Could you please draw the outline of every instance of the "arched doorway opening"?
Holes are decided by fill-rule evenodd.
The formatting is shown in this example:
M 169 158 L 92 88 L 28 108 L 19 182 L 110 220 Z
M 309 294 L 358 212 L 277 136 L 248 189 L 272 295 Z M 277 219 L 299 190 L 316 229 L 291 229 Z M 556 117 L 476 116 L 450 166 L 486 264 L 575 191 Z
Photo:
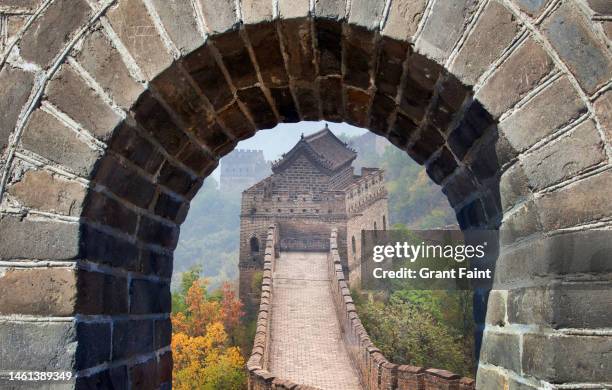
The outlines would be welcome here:
M 260 251 L 259 239 L 256 237 L 251 237 L 250 241 L 249 242 L 251 254 L 254 257 L 259 255 Z
M 595 327 L 591 335 L 563 333 L 554 320 L 565 308 L 544 303 L 548 318 L 533 317 L 540 309 L 530 304 L 520 315 L 508 316 L 512 305 L 542 291 L 579 296 L 563 284 L 575 274 L 610 272 L 607 267 L 578 260 L 602 248 L 591 236 L 593 226 L 608 226 L 610 170 L 609 82 L 612 65 L 603 30 L 592 23 L 583 7 L 568 1 L 549 7 L 526 7 L 514 1 L 462 5 L 436 0 L 409 7 L 401 1 L 382 1 L 278 2 L 278 6 L 248 1 L 201 2 L 195 11 L 190 3 L 120 1 L 89 4 L 84 1 L 55 0 L 43 4 L 15 40 L 13 56 L 4 55 L 0 77 L 4 115 L 0 136 L 3 174 L 0 258 L 5 269 L 0 283 L 27 287 L 35 279 L 45 288 L 2 294 L 2 334 L 8 334 L 5 345 L 20 345 L 19 340 L 28 340 L 29 350 L 3 349 L 0 369 L 15 369 L 32 360 L 32 370 L 75 369 L 81 383 L 106 384 L 129 377 L 133 387 L 154 387 L 169 380 L 169 282 L 174 247 L 191 199 L 221 157 L 240 140 L 280 122 L 322 119 L 348 122 L 381 134 L 425 167 L 429 176 L 443 187 L 463 229 L 501 228 L 501 254 L 497 266 L 497 286 L 491 295 L 480 369 L 487 375 L 534 384 L 567 382 L 596 383 L 609 379 L 596 345 L 610 341 L 584 312 L 560 326 L 569 329 Z M 565 252 L 559 257 L 549 246 L 562 239 L 579 241 L 583 236 L 590 243 L 581 254 Z M 586 371 L 567 371 L 571 357 L 559 353 L 574 344 L 586 354 Z M 580 42 L 590 48 L 587 62 L 579 49 L 565 42 Z M 42 39 L 59 15 L 68 19 Z M 530 358 L 545 350 L 555 361 Z M 476 313 L 481 331 L 485 331 L 485 312 Z M 146 332 L 136 332 L 132 326 L 141 319 Z M 496 21 L 495 39 L 491 39 L 490 21 Z M 585 289 L 593 284 L 590 279 L 577 282 Z M 47 196 L 39 196 L 42 185 Z

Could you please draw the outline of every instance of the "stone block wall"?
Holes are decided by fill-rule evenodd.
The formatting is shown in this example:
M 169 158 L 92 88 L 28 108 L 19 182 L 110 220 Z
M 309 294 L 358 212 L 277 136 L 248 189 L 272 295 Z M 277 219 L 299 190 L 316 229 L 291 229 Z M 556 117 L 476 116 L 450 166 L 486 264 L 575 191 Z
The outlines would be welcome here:
M 348 268 L 344 270 L 347 275 L 350 287 L 356 287 L 360 286 L 361 274 L 361 261 L 362 231 L 367 230 L 383 230 L 383 226 L 388 223 L 389 214 L 387 197 L 385 191 L 385 195 L 377 196 L 369 200 L 368 204 L 363 204 L 359 212 L 352 213 L 346 226 L 346 257 L 340 252 L 341 259 L 347 259 Z M 353 239 L 354 241 L 354 249 L 353 246 Z

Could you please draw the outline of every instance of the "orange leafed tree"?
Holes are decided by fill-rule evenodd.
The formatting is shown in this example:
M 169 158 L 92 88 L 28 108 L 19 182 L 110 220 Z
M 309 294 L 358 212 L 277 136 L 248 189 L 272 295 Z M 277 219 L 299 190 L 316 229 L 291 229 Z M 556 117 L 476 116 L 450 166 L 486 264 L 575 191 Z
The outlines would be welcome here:
M 174 365 L 173 388 L 181 390 L 193 389 L 218 390 L 223 389 L 232 390 L 244 389 L 246 378 L 244 370 L 244 361 L 239 348 L 231 345 L 230 335 L 239 325 L 242 314 L 242 305 L 229 285 L 224 283 L 219 300 L 211 298 L 206 291 L 206 280 L 197 278 L 192 284 L 184 298 L 186 306 L 185 310 L 172 315 L 173 330 L 172 345 Z

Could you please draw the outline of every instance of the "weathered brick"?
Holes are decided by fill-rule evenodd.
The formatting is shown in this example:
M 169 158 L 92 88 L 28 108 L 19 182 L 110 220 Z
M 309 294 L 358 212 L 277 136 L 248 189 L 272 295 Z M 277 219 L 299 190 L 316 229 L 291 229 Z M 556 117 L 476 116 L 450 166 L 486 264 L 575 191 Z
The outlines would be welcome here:
M 612 21 L 604 21 L 603 20 L 602 25 L 604 32 L 608 38 L 608 39 L 612 40 Z
M 385 35 L 398 40 L 404 40 L 413 36 L 417 29 L 426 5 L 426 1 L 422 0 L 401 0 L 392 2 L 382 33 Z
M 22 30 L 26 24 L 30 16 L 29 14 L 15 15 L 8 14 L 4 14 L 4 24 L 6 27 L 5 40 L 0 46 L 1 49 L 4 50 L 16 40 L 18 35 Z
M 76 330 L 78 342 L 76 353 L 76 369 L 83 369 L 95 366 L 110 360 L 111 354 L 111 324 L 107 322 L 101 323 L 87 323 L 79 322 L 76 326 Z
M 343 31 L 344 37 L 343 41 L 344 59 L 343 80 L 344 84 L 351 85 L 366 90 L 370 87 L 371 71 L 371 63 L 374 57 L 375 51 L 372 33 L 364 28 L 352 26 L 344 26 Z
M 217 121 L 207 123 L 203 122 L 196 130 L 196 137 L 202 142 L 216 155 L 224 155 L 232 151 L 236 145 L 236 141 L 230 138 Z
M 158 380 L 161 385 L 166 384 L 166 389 L 170 389 L 172 384 L 171 383 L 172 379 L 173 365 L 172 353 L 169 351 L 159 356 L 158 361 L 157 374 L 158 372 Z
M 47 86 L 47 98 L 54 105 L 88 130 L 97 138 L 104 140 L 108 139 L 112 131 L 117 125 L 122 118 L 94 92 L 75 71 L 71 66 L 64 65 L 54 76 Z
M 74 216 L 79 215 L 81 211 L 82 203 L 85 197 L 85 188 L 82 184 L 53 175 L 47 171 L 41 171 L 31 170 L 26 172 L 19 181 L 9 186 L 8 192 L 17 199 L 20 204 L 26 207 L 48 212 Z
M 51 65 L 52 60 L 59 54 L 64 45 L 70 41 L 77 29 L 83 25 L 92 11 L 85 0 L 61 0 L 53 3 L 40 15 L 26 31 L 21 40 L 20 49 L 20 53 L 26 61 L 33 62 L 45 68 Z
M 140 354 L 151 352 L 155 349 L 154 342 L 154 320 L 118 320 L 113 323 L 112 340 L 112 360 L 128 359 Z
M 7 371 L 16 371 L 20 370 L 35 371 L 72 371 L 74 363 L 76 344 L 76 325 L 72 322 L 23 322 L 2 320 L 0 324 L 0 370 Z
M 34 220 L 18 216 L 5 214 L 0 216 L 0 259 L 72 259 L 78 256 L 79 227 L 78 223 L 72 223 L 48 220 Z
M 584 223 L 598 220 L 608 216 L 612 213 L 609 206 L 609 189 L 612 185 L 612 171 L 608 171 L 602 172 L 556 191 L 548 193 L 537 200 L 537 204 L 540 215 L 540 219 L 545 230 L 550 230 L 573 226 Z M 589 204 L 589 208 L 584 206 Z
M 287 65 L 286 63 L 287 72 L 291 78 L 306 81 L 314 81 L 315 77 L 315 69 L 313 61 L 314 55 L 312 40 L 312 25 L 308 21 L 300 20 L 282 20 L 279 24 L 279 29 L 281 32 L 281 37 L 286 55 Z
M 98 183 L 103 185 L 114 194 L 141 208 L 147 209 L 153 199 L 155 188 L 154 184 L 133 169 L 125 165 L 112 156 L 107 156 L 102 159 L 97 168 L 95 173 L 94 180 Z
M 77 378 L 76 385 L 77 389 L 88 390 L 110 388 L 120 390 L 127 390 L 129 385 L 126 366 L 120 366 L 110 369 L 104 370 L 88 376 L 81 376 Z
M 162 223 L 147 217 L 142 216 L 140 221 L 138 233 L 138 238 L 145 242 L 155 244 L 174 249 L 178 240 L 178 228 L 173 224 Z
M 509 390 L 536 390 L 539 388 L 535 385 L 529 384 L 521 382 L 520 383 L 517 379 L 511 378 L 509 378 Z
M 496 133 L 497 141 L 495 144 L 495 150 L 497 157 L 497 161 L 499 166 L 503 166 L 513 160 L 517 157 L 518 153 L 512 146 L 503 133 Z
M 444 147 L 439 155 L 432 161 L 427 165 L 426 170 L 429 176 L 435 183 L 440 184 L 443 180 L 457 169 L 458 165 L 451 152 L 445 147 Z
M 321 116 L 319 106 L 319 102 L 316 91 L 312 89 L 308 88 L 298 88 L 296 92 L 296 96 L 298 101 L 302 120 L 319 120 Z
M 192 176 L 184 170 L 175 166 L 168 162 L 165 162 L 159 174 L 158 183 L 181 195 L 187 195 L 196 183 L 198 179 Z
M 92 148 L 78 138 L 75 132 L 67 128 L 59 121 L 49 114 L 39 109 L 35 111 L 31 114 L 23 134 L 21 141 L 23 147 L 55 163 L 62 165 L 69 170 L 81 176 L 88 177 L 100 155 L 99 151 Z
M 593 104 L 594 109 L 597 116 L 597 120 L 603 129 L 609 144 L 612 144 L 612 90 L 608 90 L 597 99 Z
M 74 270 L 63 268 L 51 268 L 47 269 L 39 268 L 26 269 L 22 268 L 7 268 L 0 278 L 0 313 L 4 315 L 16 314 L 63 317 L 73 315 L 76 298 L 76 279 Z
M 502 208 L 503 210 L 507 210 L 519 203 L 527 199 L 527 197 L 532 193 L 528 185 L 528 180 L 522 167 L 519 163 L 515 163 L 502 174 L 499 183 L 499 191 L 501 196 Z
M 161 192 L 158 196 L 155 206 L 155 213 L 160 216 L 174 221 L 178 224 L 182 223 L 186 217 L 189 205 L 185 203 L 181 200 L 171 195 Z
M 609 51 L 592 30 L 591 22 L 583 12 L 573 4 L 564 3 L 545 19 L 542 25 L 542 30 L 561 58 L 576 77 L 578 81 L 588 94 L 595 92 L 599 86 L 609 81 L 612 76 L 612 62 L 610 58 Z
M 518 48 L 496 71 L 488 80 L 485 85 L 478 93 L 476 97 L 494 117 L 498 117 L 515 104 L 540 82 L 541 79 L 551 72 L 554 66 L 552 60 L 548 55 L 533 39 L 529 39 Z
M 523 349 L 522 368 L 524 373 L 553 383 L 574 382 L 604 382 L 609 380 L 612 369 L 612 361 L 609 357 L 609 352 L 612 347 L 612 338 L 608 336 L 573 336 L 526 334 L 523 338 Z
M 492 290 L 489 294 L 487 308 L 486 319 L 486 323 L 491 325 L 500 326 L 504 326 L 506 322 L 506 295 L 504 291 L 496 290 Z
M 177 157 L 178 160 L 190 169 L 200 175 L 204 174 L 208 171 L 210 166 L 214 164 L 214 159 L 199 145 L 193 142 L 189 142 L 183 150 L 179 154 Z
M 206 118 L 210 115 L 207 109 L 208 106 L 197 90 L 192 86 L 188 79 L 186 74 L 182 72 L 176 67 L 171 67 L 159 75 L 151 84 L 160 97 L 162 101 L 166 103 L 171 111 L 181 120 L 183 126 L 188 131 L 193 132 L 196 127 L 202 122 L 202 118 Z
M 169 284 L 140 279 L 134 279 L 131 281 L 130 292 L 130 314 L 170 313 L 171 307 L 171 302 L 170 289 Z
M 338 103 L 342 102 L 342 80 L 338 77 L 332 77 L 328 78 L 320 79 L 320 92 L 322 115 L 326 120 L 335 121 L 341 121 L 342 116 L 342 105 Z M 372 112 L 377 111 L 373 107 Z
M 485 226 L 487 221 L 486 214 L 482 201 L 479 199 L 475 199 L 475 200 L 462 207 L 456 214 L 459 225 L 462 230 L 466 229 L 469 227 L 478 227 Z
M 132 78 L 117 49 L 111 43 L 101 30 L 95 30 L 90 35 L 85 38 L 80 51 L 75 57 L 80 65 L 89 73 L 104 90 L 108 95 L 112 97 L 117 104 L 128 110 L 144 89 L 142 85 L 137 82 Z
M 449 178 L 442 189 L 442 192 L 446 195 L 451 206 L 454 206 L 460 203 L 469 196 L 477 191 L 476 181 L 471 172 L 465 168 L 461 167 Z
M 152 358 L 152 359 L 145 362 L 140 363 L 136 364 L 129 369 L 130 384 L 131 384 L 133 388 L 144 389 L 157 389 L 159 384 L 159 379 L 157 371 L 157 363 L 156 358 Z
M 206 0 L 199 0 L 206 24 L 206 26 L 211 33 L 220 33 L 234 28 L 239 21 L 237 20 L 236 3 L 234 0 L 220 0 L 213 2 Z
M 549 1 L 550 0 L 512 0 L 517 4 L 521 10 L 529 15 L 534 18 L 540 15 Z
M 148 249 L 141 249 L 138 261 L 134 261 L 125 265 L 128 270 L 135 271 L 144 274 L 153 274 L 165 278 L 170 278 L 172 274 L 173 259 L 171 255 Z
M 387 136 L 388 140 L 396 146 L 403 149 L 407 144 L 412 136 L 417 130 L 418 126 L 409 118 L 401 113 L 402 112 L 397 112 L 395 120 L 391 127 L 389 132 Z
M 154 327 L 155 328 L 154 335 L 154 345 L 156 349 L 163 348 L 171 344 L 172 332 L 172 324 L 170 319 L 164 319 L 160 320 L 156 320 Z
M 498 58 L 501 53 L 510 43 L 519 31 L 519 25 L 513 13 L 500 3 L 495 0 L 488 5 L 480 16 L 476 25 L 463 45 L 462 48 L 451 66 L 451 71 L 465 83 L 471 85 L 475 84 L 482 73 Z
M 175 156 L 189 140 L 185 134 L 177 125 L 163 106 L 147 91 L 140 98 L 135 108 L 135 117 L 139 124 L 147 130 L 161 145 L 170 155 Z
M 269 1 L 263 0 L 242 0 L 240 5 L 241 9 L 242 18 L 245 24 L 254 24 L 263 22 L 267 22 L 271 20 L 273 15 L 272 5 Z
M 281 19 L 288 19 L 304 17 L 308 16 L 310 12 L 310 0 L 279 0 L 278 7 L 278 11 Z
M 530 200 L 523 205 L 522 205 L 511 214 L 504 217 L 504 221 L 500 228 L 500 242 L 504 245 L 510 244 L 517 240 L 539 232 L 541 229 L 540 221 L 538 219 L 538 215 L 537 208 L 534 201 Z
M 588 0 L 588 4 L 592 10 L 600 14 L 604 15 L 608 15 L 612 14 L 612 4 L 611 4 L 606 0 Z
M 500 366 L 515 372 L 520 372 L 521 367 L 520 348 L 520 340 L 519 335 L 507 333 L 497 333 L 490 330 L 484 333 L 484 339 L 480 354 L 480 358 L 482 361 L 493 365 Z
M 233 94 L 219 66 L 210 51 L 209 46 L 205 46 L 186 56 L 183 60 L 183 64 L 185 68 L 211 103 L 215 109 L 219 109 L 230 103 L 233 98 Z
M 382 93 L 392 98 L 396 97 L 403 72 L 403 64 L 406 58 L 408 50 L 408 45 L 384 37 L 379 44 L 379 49 L 377 69 L 375 76 L 375 82 L 378 92 Z
M 114 133 L 109 145 L 109 149 L 130 161 L 147 172 L 152 174 L 157 172 L 164 161 L 164 156 L 158 148 L 145 138 L 138 134 L 137 130 L 123 122 Z
M 495 280 L 500 289 L 504 286 L 523 285 L 530 282 L 535 276 L 542 276 L 559 275 L 573 273 L 603 273 L 612 271 L 611 258 L 609 252 L 612 246 L 609 232 L 604 230 L 589 230 L 585 231 L 571 232 L 549 237 L 543 237 L 523 243 L 512 249 L 504 248 L 496 264 Z
M 317 42 L 319 69 L 320 76 L 335 75 L 341 75 L 342 53 L 342 49 L 341 45 L 342 39 L 342 29 L 340 25 L 333 21 L 329 20 L 321 20 L 317 19 L 315 22 L 315 30 Z
M 77 299 L 76 312 L 80 314 L 89 315 L 111 315 L 126 314 L 128 311 L 128 300 L 127 279 L 97 272 L 92 272 L 79 269 L 77 277 L 78 278 L 77 285 L 78 292 Z
M 277 123 L 276 117 L 266 97 L 261 88 L 256 86 L 256 87 L 243 89 L 238 91 L 238 97 L 246 106 L 250 112 L 252 118 L 259 129 L 268 129 L 274 127 Z
M 41 1 L 42 0 L 3 0 L 3 6 L 10 7 L 18 7 L 22 9 L 35 10 L 36 7 L 40 5 Z
M 153 0 L 153 3 L 166 31 L 174 43 L 183 54 L 189 53 L 204 43 L 204 39 L 199 33 L 197 25 L 195 11 L 190 2 L 176 1 Z
M 439 76 L 441 68 L 432 61 L 417 54 L 411 55 L 408 61 L 408 66 L 405 85 L 401 96 L 400 107 L 404 113 L 412 119 L 416 123 L 420 123 L 425 114 L 426 106 L 425 102 L 429 102 L 433 94 L 433 88 Z
M 243 88 L 255 85 L 258 81 L 254 66 L 247 48 L 241 37 L 239 32 L 232 32 L 212 37 L 211 41 L 214 46 L 222 56 L 223 62 L 231 78 L 231 81 L 236 88 Z
M 522 159 L 522 164 L 532 187 L 538 190 L 574 176 L 581 171 L 598 164 L 606 159 L 603 143 L 594 123 L 590 121 L 586 121 L 560 138 L 551 142 Z
M 81 228 L 82 237 L 81 240 L 81 257 L 91 261 L 109 265 L 116 267 L 123 267 L 137 260 L 138 256 L 138 250 L 134 244 L 126 239 L 103 232 L 85 223 Z
M 315 16 L 319 18 L 323 18 L 336 19 L 340 20 L 345 18 L 346 10 L 346 0 L 315 0 Z
M 364 27 L 369 30 L 379 29 L 385 5 L 385 0 L 352 0 L 349 15 L 349 23 L 355 25 Z
M 480 389 L 508 389 L 508 378 L 499 371 L 488 368 L 483 367 L 479 367 L 477 372 L 476 381 L 476 387 Z
M 137 0 L 127 0 L 121 2 L 107 12 L 107 16 L 113 28 L 136 62 L 149 78 L 150 80 L 172 63 L 172 57 L 167 50 L 160 37 L 146 8 L 142 2 Z
M 270 91 L 273 99 L 276 105 L 276 108 L 280 116 L 283 123 L 296 123 L 300 121 L 299 115 L 291 90 L 287 87 L 282 88 L 271 88 Z
M 537 95 L 522 107 L 502 121 L 499 126 L 515 149 L 519 151 L 523 151 L 542 139 L 585 113 L 587 109 L 577 92 L 566 77 L 556 81 Z
M 345 88 L 345 100 L 346 104 L 345 111 L 347 118 L 347 122 L 360 127 L 366 127 L 368 123 L 368 119 L 367 115 L 370 99 L 370 95 L 358 89 L 347 87 L 349 88 Z
M 19 115 L 30 94 L 34 79 L 34 74 L 30 73 L 5 65 L 0 71 L 0 88 L 3 92 L 0 96 L 0 153 L 8 144 L 8 139 L 16 124 Z
M 285 69 L 284 60 L 281 52 L 280 41 L 274 25 L 266 24 L 267 25 L 247 26 L 246 29 L 249 40 L 253 49 L 260 72 L 260 75 L 265 85 L 270 87 L 287 85 L 288 79 L 287 73 Z
M 605 327 L 610 319 L 610 309 L 612 305 L 612 286 L 608 283 L 557 283 L 544 287 L 539 287 L 516 289 L 509 292 L 508 297 L 508 318 L 511 323 L 530 324 L 542 325 L 554 328 L 594 328 Z M 583 305 L 587 300 L 590 305 Z
M 99 192 L 93 190 L 89 192 L 84 208 L 82 216 L 94 223 L 103 225 L 115 228 L 129 234 L 134 234 L 138 219 L 138 215 L 121 203 Z
M 477 1 L 472 0 L 460 0 L 456 1 L 436 1 L 432 8 L 431 15 L 423 28 L 421 36 L 417 42 L 416 47 L 422 53 L 439 62 L 443 62 L 449 55 L 457 41 L 461 36 L 468 22 L 476 10 Z

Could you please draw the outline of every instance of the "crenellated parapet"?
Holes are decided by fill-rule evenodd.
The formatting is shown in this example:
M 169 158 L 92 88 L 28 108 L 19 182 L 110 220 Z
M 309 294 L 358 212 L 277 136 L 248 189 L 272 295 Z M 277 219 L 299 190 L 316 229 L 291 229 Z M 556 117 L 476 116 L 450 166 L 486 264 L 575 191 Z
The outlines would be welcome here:
M 475 388 L 475 383 L 473 379 L 464 377 L 445 370 L 404 365 L 400 365 L 389 362 L 371 340 L 360 320 L 347 283 L 338 252 L 338 232 L 333 229 L 330 238 L 330 250 L 328 254 L 328 272 L 331 290 L 338 320 L 343 330 L 344 342 L 351 358 L 361 377 L 361 381 L 365 389 L 372 390 L 471 390 Z

